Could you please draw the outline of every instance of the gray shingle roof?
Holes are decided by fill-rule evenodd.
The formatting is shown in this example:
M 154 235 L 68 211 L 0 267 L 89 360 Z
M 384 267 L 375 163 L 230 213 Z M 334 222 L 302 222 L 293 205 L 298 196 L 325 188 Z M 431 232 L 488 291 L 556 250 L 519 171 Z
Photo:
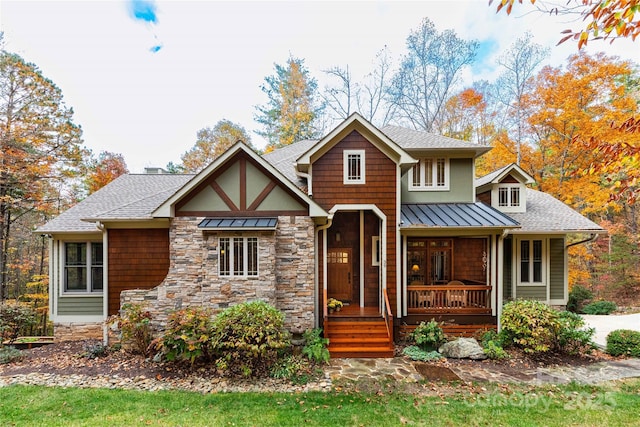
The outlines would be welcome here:
M 518 223 L 508 216 L 494 208 L 480 202 L 474 203 L 437 203 L 415 204 L 402 204 L 401 209 L 402 228 L 464 228 L 483 227 L 506 228 L 518 227 Z
M 477 144 L 428 132 L 420 131 L 397 126 L 387 125 L 380 130 L 385 134 L 402 148 L 406 150 L 435 149 L 465 149 L 483 152 L 489 151 L 491 147 Z
M 509 216 L 521 224 L 521 228 L 517 231 L 521 233 L 528 232 L 532 233 L 541 232 L 604 232 L 604 229 L 559 200 L 548 194 L 533 189 L 527 188 L 526 197 L 526 212 L 522 213 L 508 213 Z
M 151 217 L 152 212 L 191 179 L 193 175 L 159 174 L 128 174 L 120 177 L 47 223 L 36 230 L 40 233 L 73 232 L 92 232 L 97 231 L 95 224 L 81 220 L 91 218 L 104 220 L 146 219 Z
M 297 176 L 295 172 L 295 162 L 302 154 L 309 150 L 312 146 L 318 142 L 317 140 L 304 140 L 275 150 L 262 156 L 266 160 L 281 173 L 300 188 L 306 187 L 306 180 L 303 179 Z

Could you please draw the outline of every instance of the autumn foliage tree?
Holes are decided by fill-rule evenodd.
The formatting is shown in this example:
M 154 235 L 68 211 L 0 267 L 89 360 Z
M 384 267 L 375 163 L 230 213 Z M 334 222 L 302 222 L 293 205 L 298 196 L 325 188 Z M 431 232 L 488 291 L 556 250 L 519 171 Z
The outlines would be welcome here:
M 181 156 L 182 163 L 181 170 L 188 173 L 196 173 L 203 169 L 234 144 L 240 140 L 252 148 L 250 136 L 242 126 L 225 119 L 218 122 L 213 128 L 206 127 L 197 132 L 197 140 L 194 146 Z
M 538 11 L 553 15 L 577 15 L 586 24 L 577 30 L 567 29 L 562 32 L 564 35 L 559 42 L 559 44 L 571 39 L 577 42 L 578 48 L 585 46 L 591 40 L 608 40 L 612 41 L 618 38 L 629 38 L 635 41 L 640 33 L 640 4 L 637 0 L 569 0 L 561 3 L 538 0 L 529 0 L 530 3 L 536 7 Z M 497 12 L 504 11 L 510 15 L 516 2 L 522 4 L 524 0 L 496 0 Z M 495 0 L 489 0 L 490 5 Z
M 106 185 L 118 177 L 129 172 L 126 163 L 122 154 L 113 153 L 106 151 L 104 151 L 99 154 L 97 159 L 92 159 L 85 180 L 86 187 L 89 194 L 93 193 Z
M 26 233 L 21 227 L 33 227 L 33 215 L 44 215 L 56 210 L 65 181 L 71 179 L 76 175 L 85 153 L 81 145 L 81 128 L 73 122 L 73 110 L 65 106 L 61 90 L 42 74 L 36 66 L 27 62 L 18 55 L 2 50 L 0 54 L 0 301 L 8 296 L 9 282 L 16 287 L 20 285 L 7 267 L 29 258 L 24 258 L 19 248 L 27 248 L 32 228 Z M 13 231 L 19 231 L 20 240 L 13 240 Z
M 622 120 L 631 112 L 638 109 L 637 99 L 628 92 L 624 82 L 634 74 L 629 64 L 600 53 L 592 56 L 584 54 L 571 56 L 566 69 L 546 67 L 536 76 L 533 90 L 526 100 L 529 109 L 529 139 L 536 148 L 536 156 L 528 166 L 528 170 L 536 179 L 542 190 L 549 192 L 585 214 L 605 214 L 608 209 L 616 209 L 615 205 L 608 202 L 609 194 L 604 188 L 603 176 L 575 173 L 589 169 L 591 164 L 601 162 L 599 152 L 585 149 L 582 144 L 576 143 L 577 139 L 586 140 L 593 138 L 603 141 L 615 141 L 619 135 L 611 130 L 610 123 Z
M 317 83 L 315 79 L 311 77 L 302 59 L 290 57 L 285 65 L 275 64 L 276 74 L 266 77 L 261 89 L 268 96 L 268 102 L 261 106 L 256 106 L 255 120 L 262 125 L 262 130 L 256 132 L 268 140 L 266 152 L 302 140 L 316 137 L 318 132 L 314 125 L 323 108 L 316 99 Z

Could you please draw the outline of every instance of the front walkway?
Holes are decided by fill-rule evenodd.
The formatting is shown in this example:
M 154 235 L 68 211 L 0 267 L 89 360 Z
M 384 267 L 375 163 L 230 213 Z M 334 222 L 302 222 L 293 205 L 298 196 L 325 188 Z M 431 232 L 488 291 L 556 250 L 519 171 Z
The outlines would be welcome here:
M 539 384 L 550 383 L 561 384 L 573 381 L 586 384 L 593 384 L 625 378 L 640 377 L 640 359 L 631 359 L 597 362 L 592 364 L 572 367 L 568 366 L 544 368 L 532 368 L 528 370 L 519 369 L 509 373 L 502 370 L 492 369 L 490 365 L 479 362 L 466 364 L 454 364 L 447 366 L 438 363 L 430 364 L 419 362 L 415 362 L 403 357 L 381 359 L 332 359 L 329 366 L 325 370 L 332 380 L 343 379 L 349 380 L 400 381 L 408 383 L 413 383 L 423 380 L 437 381 L 439 376 L 442 380 L 458 379 L 465 382 L 486 382 Z

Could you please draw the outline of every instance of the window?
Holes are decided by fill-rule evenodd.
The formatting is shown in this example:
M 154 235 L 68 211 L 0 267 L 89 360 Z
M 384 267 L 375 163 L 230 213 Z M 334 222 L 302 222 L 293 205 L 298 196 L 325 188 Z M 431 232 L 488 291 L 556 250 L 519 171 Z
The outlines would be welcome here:
M 220 238 L 219 251 L 219 276 L 249 276 L 253 277 L 258 276 L 258 239 L 255 237 L 225 237 Z
M 499 193 L 498 202 L 499 207 L 520 207 L 520 187 L 501 187 L 497 188 Z
M 417 239 L 413 238 L 407 241 L 407 262 L 409 283 L 415 285 L 434 285 L 448 283 L 452 277 L 452 254 L 453 242 L 449 239 Z
M 365 184 L 365 150 L 344 150 L 343 156 L 344 172 L 344 184 Z
M 492 190 L 492 206 L 504 212 L 525 212 L 526 206 L 526 187 L 520 183 L 501 183 L 493 186 Z
M 449 160 L 445 158 L 423 158 L 416 163 L 410 171 L 409 176 L 409 190 L 449 190 Z
M 520 251 L 519 258 L 520 265 L 519 278 L 521 284 L 528 284 L 543 285 L 543 250 L 544 248 L 542 240 L 521 240 L 519 250 Z
M 102 292 L 103 288 L 103 246 L 101 242 L 67 242 L 64 246 L 64 290 L 67 292 Z

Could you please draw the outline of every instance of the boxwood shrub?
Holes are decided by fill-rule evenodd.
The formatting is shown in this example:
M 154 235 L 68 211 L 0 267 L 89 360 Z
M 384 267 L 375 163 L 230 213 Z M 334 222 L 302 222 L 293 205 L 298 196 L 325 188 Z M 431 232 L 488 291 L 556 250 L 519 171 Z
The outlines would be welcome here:
M 634 357 L 640 357 L 640 332 L 626 329 L 619 329 L 608 333 L 606 351 L 613 356 L 622 356 L 624 355 Z

